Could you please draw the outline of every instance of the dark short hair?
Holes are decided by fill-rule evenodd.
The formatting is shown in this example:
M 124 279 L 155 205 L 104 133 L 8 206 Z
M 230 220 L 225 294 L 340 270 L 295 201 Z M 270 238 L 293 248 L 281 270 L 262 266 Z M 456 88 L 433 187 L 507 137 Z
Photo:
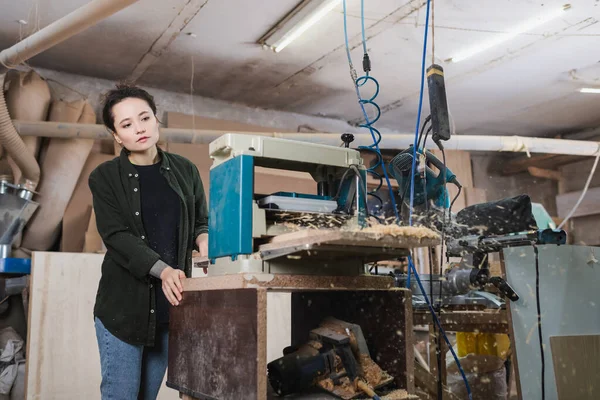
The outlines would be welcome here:
M 112 109 L 115 105 L 128 98 L 137 98 L 146 101 L 156 116 L 156 105 L 154 101 L 154 97 L 144 90 L 136 86 L 124 83 L 116 84 L 116 88 L 111 90 L 104 95 L 102 116 L 104 125 L 113 132 L 115 132 L 114 116 Z

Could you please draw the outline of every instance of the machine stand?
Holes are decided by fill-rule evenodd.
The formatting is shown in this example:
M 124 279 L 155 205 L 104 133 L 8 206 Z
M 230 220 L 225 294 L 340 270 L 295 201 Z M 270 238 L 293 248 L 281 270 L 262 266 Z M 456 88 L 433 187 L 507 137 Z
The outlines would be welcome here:
M 301 277 L 290 275 L 287 283 L 302 282 L 301 289 L 283 285 L 269 287 L 269 282 L 258 283 L 251 288 L 229 283 L 218 277 L 211 283 L 212 277 L 190 279 L 180 305 L 172 309 L 170 319 L 169 358 L 167 385 L 191 399 L 214 400 L 242 399 L 253 400 L 277 399 L 269 385 L 267 374 L 267 291 L 291 292 L 291 345 L 300 344 L 307 340 L 309 331 L 317 326 L 325 317 L 332 316 L 361 326 L 372 358 L 393 377 L 398 388 L 405 389 L 410 393 L 414 392 L 414 359 L 412 337 L 412 315 L 411 294 L 409 290 L 392 288 L 392 278 L 381 278 L 379 285 L 373 285 L 373 276 L 361 282 L 361 277 L 345 278 L 336 277 L 336 288 L 322 284 L 326 277 Z M 318 392 L 312 395 L 293 397 L 299 399 L 334 399 L 329 394 Z

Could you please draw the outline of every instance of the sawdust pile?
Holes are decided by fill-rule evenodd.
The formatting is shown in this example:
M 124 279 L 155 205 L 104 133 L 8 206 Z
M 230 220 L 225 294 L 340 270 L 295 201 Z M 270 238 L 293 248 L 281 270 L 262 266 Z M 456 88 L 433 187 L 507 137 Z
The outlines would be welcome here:
M 374 224 L 370 226 L 362 229 L 358 228 L 353 231 L 371 233 L 382 236 L 403 237 L 408 237 L 422 239 L 439 239 L 439 234 L 429 228 L 423 227 L 400 226 L 395 224 Z
M 380 396 L 382 400 L 402 400 L 419 399 L 419 397 L 413 395 L 407 394 L 409 393 L 405 390 L 396 390 L 394 391 L 389 393 L 384 396 Z

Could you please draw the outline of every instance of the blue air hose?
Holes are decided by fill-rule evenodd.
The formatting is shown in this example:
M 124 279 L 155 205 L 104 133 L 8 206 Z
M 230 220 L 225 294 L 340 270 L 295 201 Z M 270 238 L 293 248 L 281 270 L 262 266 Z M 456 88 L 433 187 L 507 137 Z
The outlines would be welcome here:
M 382 138 L 381 133 L 372 125 L 380 118 L 381 114 L 380 108 L 375 101 L 375 99 L 379 93 L 379 84 L 377 80 L 368 74 L 369 68 L 365 68 L 366 75 L 358 78 L 351 59 L 347 30 L 347 21 L 346 0 L 343 1 L 344 15 L 344 29 L 346 52 L 356 93 L 361 110 L 366 122 L 358 126 L 369 129 L 374 143 L 368 146 L 358 146 L 359 149 L 370 151 L 374 153 L 377 157 L 377 161 L 374 165 L 367 169 L 367 171 L 378 178 L 380 183 L 376 189 L 369 193 L 372 195 L 381 188 L 383 181 L 381 175 L 375 170 L 381 165 L 388 188 L 391 203 L 396 217 L 396 222 L 400 222 L 400 219 L 395 200 L 393 191 L 386 168 L 385 167 L 379 146 Z M 368 82 L 373 82 L 375 86 L 375 93 L 368 99 L 364 99 L 360 93 L 360 87 L 365 85 Z M 364 24 L 364 0 L 361 0 L 361 12 L 363 43 L 363 48 L 365 52 L 365 58 L 367 58 L 366 47 Z M 373 106 L 376 111 L 376 117 L 370 120 L 365 108 L 365 104 Z
M 374 78 L 370 77 L 366 69 L 367 75 L 357 79 L 350 54 L 347 31 L 346 10 L 346 0 L 343 0 L 344 20 L 344 28 L 346 51 L 351 72 L 360 106 L 366 121 L 361 127 L 365 127 L 370 130 L 373 140 L 373 145 L 364 147 L 376 153 L 378 157 L 378 162 L 375 166 L 371 168 L 372 170 L 383 164 L 379 144 L 381 140 L 381 134 L 371 125 L 379 119 L 381 114 L 381 110 L 374 100 L 379 91 L 379 84 Z M 423 286 L 412 260 L 412 256 L 409 255 L 408 287 L 410 288 L 410 279 L 411 269 L 414 274 L 420 289 L 425 299 L 432 316 L 451 352 L 463 379 L 467 390 L 469 400 L 472 400 L 472 396 L 471 389 L 463 369 L 453 348 L 447 336 L 440 323 Z M 415 137 L 413 149 L 413 158 L 412 171 L 416 170 L 417 143 L 419 135 L 419 128 L 421 116 L 423 98 L 426 55 L 430 7 L 431 0 L 427 0 L 427 7 L 423 49 L 419 105 L 415 131 Z M 368 101 L 361 98 L 359 87 L 365 84 L 368 80 L 372 80 L 376 85 L 376 92 Z M 364 24 L 364 0 L 361 0 L 361 20 L 363 48 L 365 53 L 365 58 L 367 58 L 366 38 Z M 400 219 L 386 169 L 384 165 L 383 170 L 390 194 L 390 198 L 394 207 L 397 223 Z M 410 203 L 409 216 L 409 225 L 412 225 L 412 210 L 414 203 L 414 173 L 411 177 Z M 376 118 L 370 122 L 365 109 L 364 104 L 371 104 L 376 108 L 377 112 Z

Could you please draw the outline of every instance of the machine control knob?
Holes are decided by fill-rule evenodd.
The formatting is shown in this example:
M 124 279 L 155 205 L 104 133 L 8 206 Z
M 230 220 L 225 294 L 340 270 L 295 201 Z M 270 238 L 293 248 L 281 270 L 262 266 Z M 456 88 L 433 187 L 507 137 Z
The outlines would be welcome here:
M 346 148 L 349 148 L 350 143 L 354 141 L 354 135 L 349 133 L 345 133 L 341 135 L 341 138 L 344 144 L 345 149 Z

